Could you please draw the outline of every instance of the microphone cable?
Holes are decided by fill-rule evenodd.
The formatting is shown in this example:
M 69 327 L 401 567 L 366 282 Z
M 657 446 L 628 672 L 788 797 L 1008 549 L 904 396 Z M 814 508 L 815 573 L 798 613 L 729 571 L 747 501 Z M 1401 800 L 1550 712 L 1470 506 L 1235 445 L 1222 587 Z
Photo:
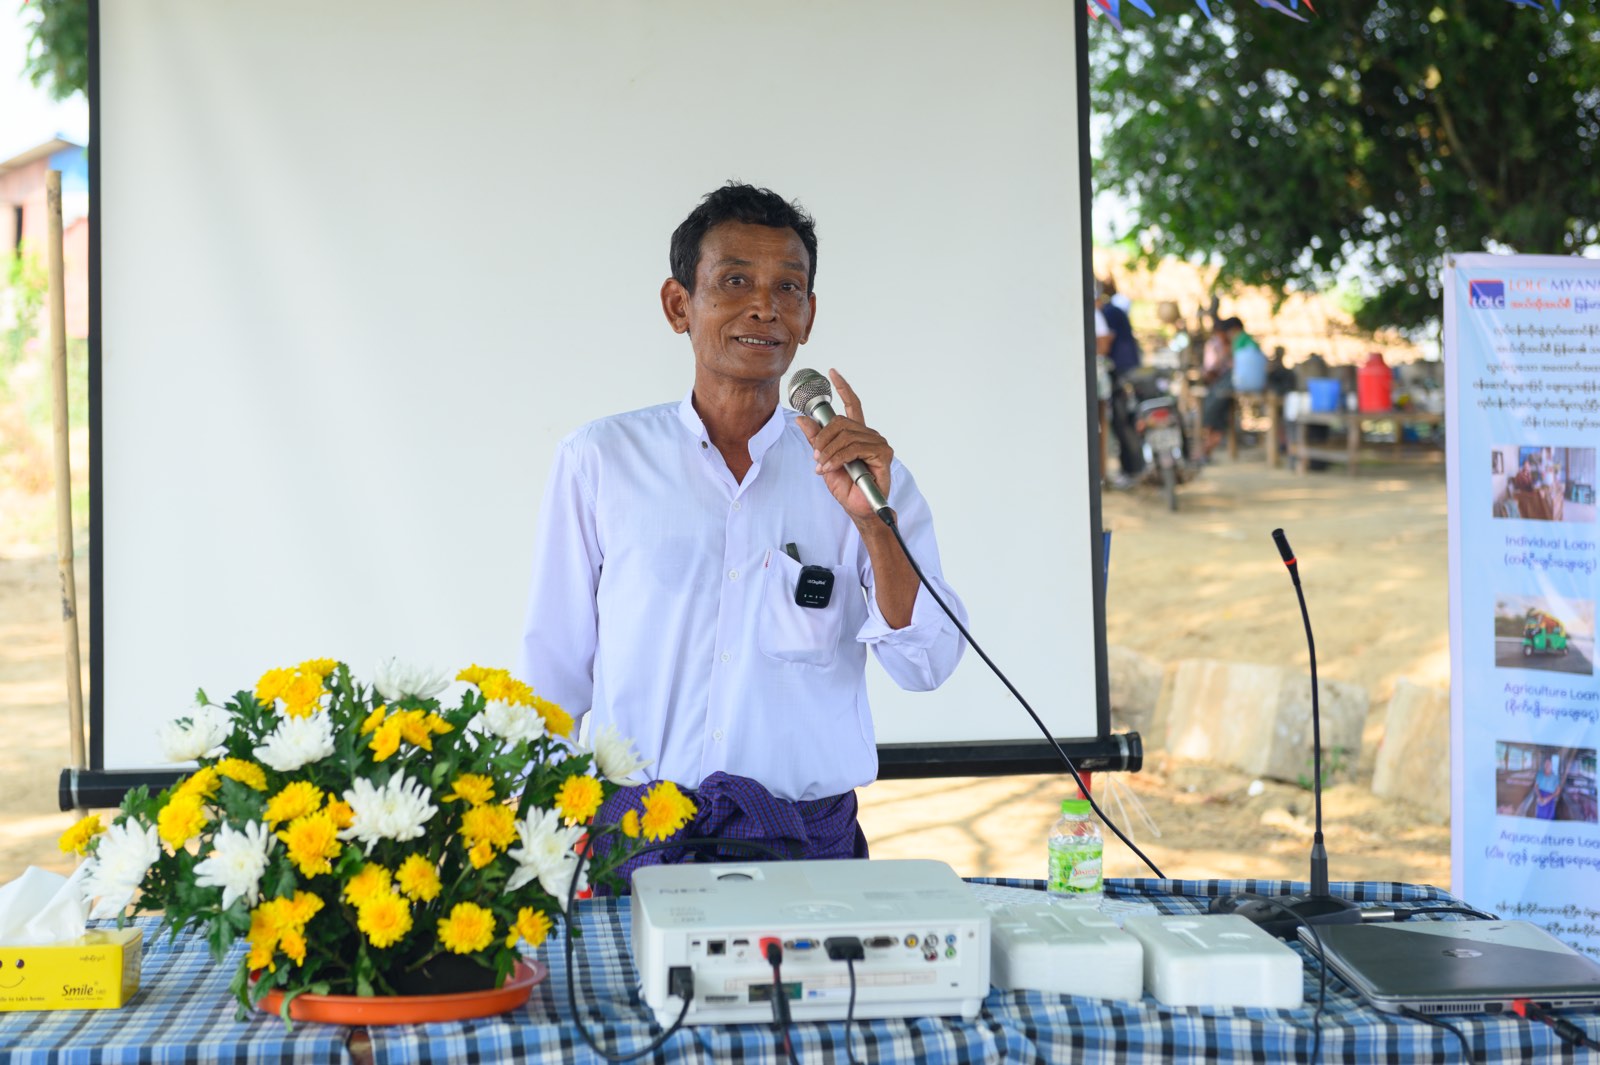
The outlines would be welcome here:
M 976 641 L 928 581 L 900 532 L 894 512 L 862 461 L 852 460 L 843 466 L 875 513 L 891 531 L 920 582 L 961 634 L 1025 710 L 1068 770 L 1093 811 L 1101 820 L 1151 871 L 1157 879 L 1167 879 L 1160 870 L 1105 813 L 1093 797 L 1076 767 L 1022 694 Z M 814 369 L 795 370 L 789 382 L 788 395 L 790 407 L 825 426 L 835 417 L 831 406 L 832 383 Z
M 1150 870 L 1157 879 L 1167 879 L 1158 867 L 1106 814 L 1093 797 L 1076 767 L 1023 695 L 982 648 L 928 581 L 900 532 L 892 510 L 886 507 L 877 514 L 893 533 L 904 555 L 921 584 L 969 644 L 1024 709 L 1066 767 L 1094 812 L 1122 843 L 1126 845 Z

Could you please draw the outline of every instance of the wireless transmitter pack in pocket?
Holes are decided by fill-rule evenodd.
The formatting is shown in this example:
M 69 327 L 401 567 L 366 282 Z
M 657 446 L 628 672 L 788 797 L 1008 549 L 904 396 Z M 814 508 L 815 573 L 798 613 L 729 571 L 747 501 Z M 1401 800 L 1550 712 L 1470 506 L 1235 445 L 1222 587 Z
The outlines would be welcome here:
M 794 590 L 794 600 L 798 606 L 817 609 L 825 608 L 830 602 L 835 579 L 832 571 L 825 567 L 814 565 L 803 565 Z M 800 561 L 796 544 L 790 543 L 785 545 L 785 552 L 798 563 Z

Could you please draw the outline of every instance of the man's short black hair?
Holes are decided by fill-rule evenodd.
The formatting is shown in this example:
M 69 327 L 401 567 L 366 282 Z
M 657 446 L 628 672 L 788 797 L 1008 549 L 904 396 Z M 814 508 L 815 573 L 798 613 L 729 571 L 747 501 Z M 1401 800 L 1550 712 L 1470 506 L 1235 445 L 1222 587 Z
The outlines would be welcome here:
M 800 238 L 808 254 L 808 291 L 814 289 L 817 261 L 817 245 L 814 220 L 796 203 L 790 203 L 770 190 L 731 181 L 722 187 L 706 195 L 673 234 L 670 247 L 670 263 L 673 277 L 689 292 L 693 293 L 703 237 L 716 225 L 726 222 L 734 222 L 792 229 Z

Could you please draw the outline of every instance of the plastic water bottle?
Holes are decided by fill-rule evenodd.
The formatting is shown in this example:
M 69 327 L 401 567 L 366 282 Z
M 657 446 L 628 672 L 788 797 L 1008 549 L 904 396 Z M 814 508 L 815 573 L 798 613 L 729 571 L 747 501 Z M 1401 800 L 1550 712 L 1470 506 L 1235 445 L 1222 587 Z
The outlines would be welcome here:
M 1061 807 L 1062 816 L 1053 827 L 1048 840 L 1048 891 L 1053 900 L 1083 900 L 1097 903 L 1103 894 L 1103 837 L 1093 818 L 1091 804 L 1086 800 L 1063 800 Z

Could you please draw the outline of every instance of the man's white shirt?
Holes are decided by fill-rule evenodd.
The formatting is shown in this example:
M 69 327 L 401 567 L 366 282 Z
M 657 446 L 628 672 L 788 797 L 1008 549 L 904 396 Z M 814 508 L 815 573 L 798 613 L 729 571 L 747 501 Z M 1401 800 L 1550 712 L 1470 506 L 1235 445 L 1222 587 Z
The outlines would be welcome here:
M 806 800 L 836 795 L 870 782 L 877 774 L 876 740 L 865 688 L 865 655 L 869 645 L 890 677 L 905 690 L 931 690 L 953 673 L 965 645 L 925 588 L 919 588 L 910 625 L 895 631 L 883 620 L 875 602 L 871 561 L 854 524 L 827 490 L 794 412 L 779 407 L 748 444 L 753 467 L 736 483 L 693 407 L 692 392 L 684 400 L 597 420 L 573 432 L 559 447 L 542 505 L 520 665 L 520 677 L 595 729 L 612 723 L 654 762 L 642 775 L 692 787 L 717 770 L 756 779 L 781 799 Z M 943 581 L 930 512 L 907 469 L 893 461 L 889 499 L 907 543 L 929 581 L 965 624 L 965 607 Z M 831 600 L 824 609 L 801 607 L 793 596 L 802 565 L 824 565 L 836 578 Z M 793 542 L 799 562 L 783 550 Z

